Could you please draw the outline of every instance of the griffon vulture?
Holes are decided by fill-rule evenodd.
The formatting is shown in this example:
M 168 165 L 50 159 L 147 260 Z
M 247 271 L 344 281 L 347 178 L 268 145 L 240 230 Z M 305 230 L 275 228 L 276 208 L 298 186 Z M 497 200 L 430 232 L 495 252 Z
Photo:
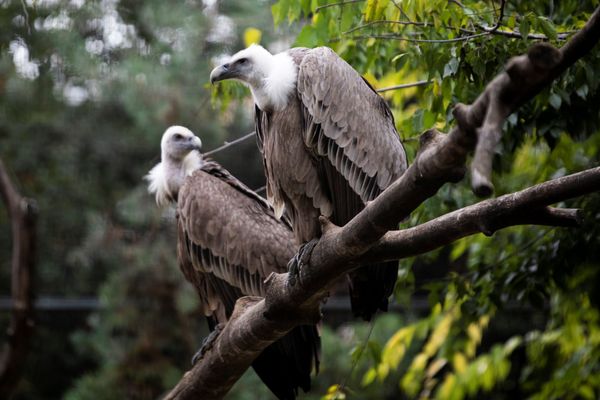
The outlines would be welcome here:
M 232 56 L 227 63 L 217 67 L 210 74 L 211 83 L 227 79 L 240 80 L 249 86 L 255 102 L 255 122 L 257 135 L 267 177 L 267 197 L 279 218 L 285 211 L 291 220 L 298 245 L 311 240 L 310 252 L 320 234 L 319 214 L 328 217 L 336 224 L 342 226 L 364 208 L 365 203 L 373 199 L 399 177 L 407 168 L 406 154 L 396 131 L 392 114 L 386 103 L 354 69 L 329 48 L 295 48 L 273 55 L 259 45 L 253 45 Z M 378 309 L 386 310 L 397 276 L 397 261 L 361 267 L 349 274 L 351 307 L 355 315 L 368 321 Z M 293 260 L 290 265 L 295 268 Z
M 248 188 L 217 163 L 203 158 L 199 152 L 201 141 L 188 128 L 173 126 L 166 130 L 161 140 L 162 160 L 147 176 L 150 192 L 155 194 L 157 203 L 163 205 L 169 202 L 177 202 L 178 224 L 178 255 L 180 267 L 185 276 L 195 287 L 199 295 L 202 308 L 212 330 L 219 324 L 225 323 L 231 314 L 237 299 L 246 295 L 265 296 L 264 280 L 272 272 L 285 272 L 287 262 L 295 253 L 294 237 L 290 227 L 286 223 L 276 219 L 272 209 L 266 201 Z M 252 365 L 259 376 L 279 399 L 295 399 L 299 387 L 306 391 L 310 389 L 310 374 L 313 367 L 318 371 L 320 342 L 316 326 L 299 326 L 264 350 Z

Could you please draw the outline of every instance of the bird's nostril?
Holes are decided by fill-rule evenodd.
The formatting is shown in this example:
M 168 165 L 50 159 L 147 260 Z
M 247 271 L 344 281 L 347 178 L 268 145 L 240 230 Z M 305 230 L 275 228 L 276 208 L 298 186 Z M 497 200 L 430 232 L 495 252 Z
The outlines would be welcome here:
M 227 63 L 223 65 L 224 70 L 225 69 L 229 69 L 230 64 L 228 63 Z

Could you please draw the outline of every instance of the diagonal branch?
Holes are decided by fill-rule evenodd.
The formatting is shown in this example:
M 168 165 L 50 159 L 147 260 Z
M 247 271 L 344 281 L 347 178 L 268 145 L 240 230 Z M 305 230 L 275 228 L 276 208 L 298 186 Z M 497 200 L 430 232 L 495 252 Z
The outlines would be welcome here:
M 488 234 L 507 226 L 521 224 L 538 224 L 562 226 L 576 226 L 579 218 L 576 210 L 547 208 L 550 204 L 600 190 L 600 168 L 594 168 L 581 173 L 550 181 L 516 193 L 470 206 L 411 229 L 389 233 L 425 200 L 434 195 L 445 183 L 460 181 L 464 175 L 467 155 L 475 149 L 479 137 L 494 129 L 507 111 L 511 112 L 540 91 L 569 66 L 588 52 L 600 38 L 600 8 L 595 11 L 587 25 L 559 51 L 535 46 L 528 54 L 511 60 L 507 71 L 492 81 L 481 96 L 470 106 L 459 105 L 455 113 L 458 125 L 447 135 L 431 130 L 421 136 L 421 148 L 414 162 L 400 178 L 343 227 L 338 227 L 322 217 L 322 235 L 310 258 L 310 267 L 300 269 L 300 283 L 293 286 L 287 285 L 287 274 L 273 274 L 266 280 L 267 294 L 264 300 L 248 299 L 238 301 L 234 314 L 203 359 L 188 372 L 166 399 L 221 399 L 259 353 L 271 343 L 280 338 L 295 325 L 315 322 L 320 319 L 319 304 L 331 284 L 340 276 L 366 261 L 404 257 L 428 251 L 470 234 L 480 232 Z M 502 113 L 495 115 L 489 107 L 501 107 Z M 490 128 L 483 128 L 486 120 Z
M 451 135 L 459 135 L 472 137 L 476 134 L 479 140 L 472 165 L 472 186 L 475 193 L 482 196 L 486 196 L 492 193 L 491 172 L 493 152 L 501 137 L 501 127 L 505 119 L 514 111 L 560 75 L 570 66 L 594 47 L 600 36 L 600 14 L 597 9 L 592 15 L 582 30 L 578 32 L 559 50 L 545 44 L 538 44 L 532 47 L 526 55 L 515 57 L 509 61 L 505 72 L 496 77 L 471 106 L 458 105 L 455 114 L 459 128 L 454 129 Z
M 7 342 L 0 357 L 0 398 L 8 398 L 18 383 L 20 375 L 27 353 L 29 342 L 33 329 L 32 315 L 33 311 L 32 300 L 33 296 L 32 283 L 32 277 L 35 259 L 35 226 L 36 212 L 33 202 L 22 197 L 12 183 L 0 159 L 0 195 L 7 209 L 12 231 L 12 265 L 11 280 L 13 307 L 11 320 L 7 335 Z
M 266 300 L 244 298 L 239 300 L 233 315 L 210 352 L 188 373 L 165 399 L 218 399 L 222 397 L 256 357 L 272 342 L 279 339 L 296 324 L 314 317 L 309 306 L 323 289 L 322 282 L 343 274 L 360 264 L 415 256 L 449 244 L 463 237 L 478 233 L 490 235 L 497 230 L 516 225 L 530 224 L 574 227 L 580 224 L 579 210 L 548 208 L 547 205 L 600 190 L 600 166 L 586 171 L 549 181 L 521 191 L 466 207 L 410 229 L 388 232 L 371 247 L 369 251 L 357 258 L 336 247 L 336 239 L 345 229 L 329 225 L 319 245 L 321 251 L 315 250 L 313 257 L 320 267 L 303 273 L 301 293 L 293 293 L 301 303 L 275 307 L 271 301 L 277 301 L 300 285 L 290 288 L 285 285 L 285 274 L 273 275 L 269 278 L 271 288 Z M 308 311 L 297 310 L 304 302 Z
M 412 228 L 387 233 L 362 257 L 367 261 L 400 259 L 425 253 L 453 242 L 464 237 L 481 232 L 489 236 L 498 230 L 512 226 L 525 224 L 570 227 L 577 227 L 581 221 L 579 210 L 571 209 L 549 208 L 547 205 L 595 192 L 600 190 L 600 166 L 588 170 L 546 182 L 521 191 L 478 203 L 447 214 Z

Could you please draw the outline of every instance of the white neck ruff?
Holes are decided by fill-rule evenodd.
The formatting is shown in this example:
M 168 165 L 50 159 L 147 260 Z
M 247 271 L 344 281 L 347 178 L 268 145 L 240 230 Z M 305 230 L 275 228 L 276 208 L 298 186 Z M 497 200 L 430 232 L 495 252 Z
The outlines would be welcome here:
M 184 182 L 185 178 L 201 167 L 203 162 L 200 154 L 196 151 L 192 151 L 185 157 L 181 160 L 175 160 L 163 154 L 161 162 L 151 169 L 144 179 L 149 182 L 148 187 L 148 193 L 155 193 L 156 203 L 161 207 L 167 205 L 178 193 Z
M 287 105 L 290 95 L 296 87 L 296 83 L 298 71 L 297 67 L 292 58 L 285 52 L 273 55 L 260 66 L 265 72 L 265 77 L 256 85 L 250 85 L 253 96 L 255 102 L 261 110 L 273 110 L 278 111 L 283 109 Z

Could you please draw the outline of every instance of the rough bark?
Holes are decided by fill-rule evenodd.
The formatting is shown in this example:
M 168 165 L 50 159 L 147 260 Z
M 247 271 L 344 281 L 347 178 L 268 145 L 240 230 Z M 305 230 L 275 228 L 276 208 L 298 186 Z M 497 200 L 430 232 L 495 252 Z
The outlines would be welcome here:
M 496 230 L 518 224 L 534 224 L 571 227 L 579 224 L 578 210 L 549 208 L 551 204 L 600 190 L 600 167 L 554 180 L 511 194 L 470 206 L 409 229 L 390 232 L 425 200 L 433 195 L 446 183 L 460 181 L 464 175 L 467 155 L 474 151 L 472 167 L 472 190 L 481 195 L 488 195 L 494 190 L 491 181 L 491 162 L 493 151 L 501 136 L 501 126 L 507 116 L 553 81 L 561 73 L 590 50 L 600 38 L 600 9 L 597 9 L 584 28 L 559 50 L 545 44 L 534 45 L 527 54 L 510 59 L 505 71 L 493 80 L 472 105 L 458 105 L 455 109 L 456 125 L 448 135 L 432 130 L 421 137 L 421 148 L 414 162 L 400 178 L 343 227 L 338 227 L 322 217 L 322 236 L 312 253 L 309 267 L 300 269 L 300 283 L 293 286 L 287 285 L 287 274 L 272 274 L 267 281 L 268 290 L 266 298 L 239 301 L 234 315 L 206 354 L 165 398 L 170 399 L 221 399 L 233 384 L 262 350 L 297 324 L 313 322 L 319 319 L 319 302 L 335 279 L 361 264 L 380 260 L 397 259 L 420 254 L 450 243 L 462 237 L 481 232 L 490 235 Z
M 33 330 L 33 299 L 32 280 L 35 258 L 35 232 L 36 210 L 32 201 L 24 198 L 20 195 L 12 183 L 0 159 L 0 194 L 8 212 L 8 216 L 11 223 L 12 239 L 11 286 L 13 308 L 5 345 L 0 358 L 0 398 L 8 399 L 18 383 L 29 345 L 29 340 Z

